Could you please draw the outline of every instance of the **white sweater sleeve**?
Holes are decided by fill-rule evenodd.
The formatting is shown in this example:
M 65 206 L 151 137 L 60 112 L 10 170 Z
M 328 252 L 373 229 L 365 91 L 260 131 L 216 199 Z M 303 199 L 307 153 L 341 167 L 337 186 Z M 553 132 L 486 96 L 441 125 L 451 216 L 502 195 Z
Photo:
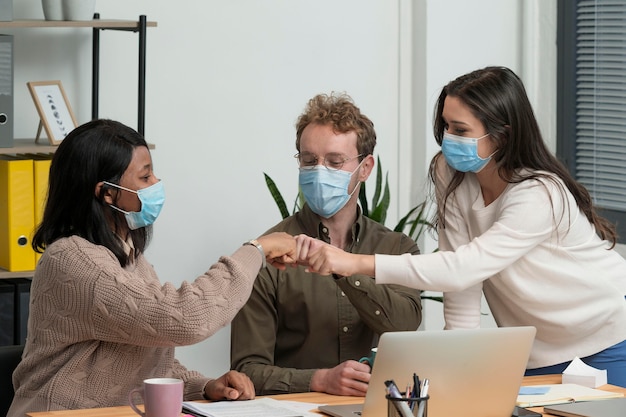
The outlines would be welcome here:
M 541 182 L 533 180 L 527 180 L 510 188 L 501 197 L 500 208 L 495 223 L 481 235 L 451 251 L 440 250 L 434 253 L 413 256 L 409 255 L 375 255 L 375 275 L 378 284 L 398 284 L 423 290 L 440 291 L 462 291 L 478 284 L 505 269 L 555 233 L 564 233 L 569 223 L 568 210 L 578 210 L 574 201 L 564 206 L 560 190 L 550 181 Z M 567 209 L 562 220 L 563 207 Z

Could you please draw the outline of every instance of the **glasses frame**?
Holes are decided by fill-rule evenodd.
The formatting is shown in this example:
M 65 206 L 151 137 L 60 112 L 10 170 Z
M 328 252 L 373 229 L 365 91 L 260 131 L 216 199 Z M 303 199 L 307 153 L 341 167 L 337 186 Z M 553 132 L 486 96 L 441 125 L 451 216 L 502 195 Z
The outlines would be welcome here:
M 348 157 L 340 153 L 331 152 L 322 157 L 323 162 L 323 166 L 327 169 L 331 171 L 338 171 L 342 169 L 346 162 L 363 156 L 363 154 L 359 154 L 353 157 Z M 333 155 L 338 155 L 342 157 L 341 166 L 337 168 L 327 166 L 327 156 L 332 154 Z M 297 152 L 294 156 L 298 162 L 299 167 L 305 169 L 312 169 L 319 164 L 320 157 L 312 153 L 311 154 L 315 159 L 315 164 L 313 165 L 302 166 L 300 159 L 301 152 Z

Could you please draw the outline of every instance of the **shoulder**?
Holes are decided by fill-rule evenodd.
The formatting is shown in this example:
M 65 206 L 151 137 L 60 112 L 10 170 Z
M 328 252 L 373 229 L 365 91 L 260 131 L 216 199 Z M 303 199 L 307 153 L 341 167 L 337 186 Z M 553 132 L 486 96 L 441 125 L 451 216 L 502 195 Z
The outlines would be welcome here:
M 79 236 L 73 235 L 74 236 L 60 238 L 55 241 L 46 248 L 44 254 L 53 254 L 57 255 L 60 253 L 67 253 L 70 257 L 72 253 L 76 253 L 89 252 L 87 253 L 101 252 L 105 251 L 110 253 L 110 251 L 101 245 L 97 245 Z
M 297 219 L 297 215 L 291 215 L 267 230 L 264 234 L 265 235 L 275 232 L 285 232 L 291 234 L 298 233 L 301 228 Z
M 511 184 L 510 190 L 512 194 L 534 194 L 538 196 L 544 196 L 549 198 L 553 198 L 557 197 L 566 198 L 569 192 L 565 184 L 559 177 L 552 173 L 544 171 L 533 171 L 525 170 L 520 172 L 521 181 Z
M 363 227 L 360 232 L 359 239 L 364 248 L 369 248 L 368 252 L 374 253 L 393 254 L 411 253 L 416 254 L 420 253 L 416 242 L 403 232 L 397 232 L 363 215 L 361 223 Z
M 111 251 L 103 246 L 92 243 L 85 239 L 78 236 L 71 236 L 58 239 L 46 248 L 38 265 L 38 267 L 48 266 L 60 271 L 68 271 L 74 269 L 94 270 L 97 265 L 111 263 L 119 265 L 119 263 Z

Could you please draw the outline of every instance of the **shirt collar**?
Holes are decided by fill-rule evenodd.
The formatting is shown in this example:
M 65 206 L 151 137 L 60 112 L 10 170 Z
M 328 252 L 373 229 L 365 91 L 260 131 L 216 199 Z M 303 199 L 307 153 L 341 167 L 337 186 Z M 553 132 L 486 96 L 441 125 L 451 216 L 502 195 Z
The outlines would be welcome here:
M 298 219 L 307 235 L 317 238 L 327 243 L 330 243 L 329 232 L 327 227 L 322 222 L 321 217 L 312 211 L 309 206 L 305 203 L 301 210 L 297 213 Z M 363 216 L 362 211 L 359 205 L 357 205 L 357 219 L 351 228 L 352 236 L 352 247 L 359 242 L 359 238 L 360 232 L 363 228 Z

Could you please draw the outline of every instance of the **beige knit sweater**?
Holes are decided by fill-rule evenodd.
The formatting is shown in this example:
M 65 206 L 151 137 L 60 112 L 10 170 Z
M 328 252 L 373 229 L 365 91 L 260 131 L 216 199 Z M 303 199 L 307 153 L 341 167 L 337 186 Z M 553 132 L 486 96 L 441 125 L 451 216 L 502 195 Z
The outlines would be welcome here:
M 259 253 L 253 246 L 243 246 L 230 257 L 223 257 L 205 273 L 190 283 L 184 281 L 179 289 L 168 283 L 161 284 L 153 268 L 141 254 L 131 266 L 123 268 L 109 250 L 75 236 L 58 240 L 48 247 L 41 259 L 32 282 L 28 333 L 23 359 L 12 376 L 16 392 L 8 417 L 22 417 L 26 412 L 126 405 L 129 390 L 141 386 L 143 379 L 154 377 L 176 377 L 185 380 L 185 400 L 201 399 L 203 387 L 209 379 L 197 372 L 188 370 L 176 360 L 174 347 L 193 344 L 202 341 L 230 322 L 249 297 L 253 283 L 261 264 Z

